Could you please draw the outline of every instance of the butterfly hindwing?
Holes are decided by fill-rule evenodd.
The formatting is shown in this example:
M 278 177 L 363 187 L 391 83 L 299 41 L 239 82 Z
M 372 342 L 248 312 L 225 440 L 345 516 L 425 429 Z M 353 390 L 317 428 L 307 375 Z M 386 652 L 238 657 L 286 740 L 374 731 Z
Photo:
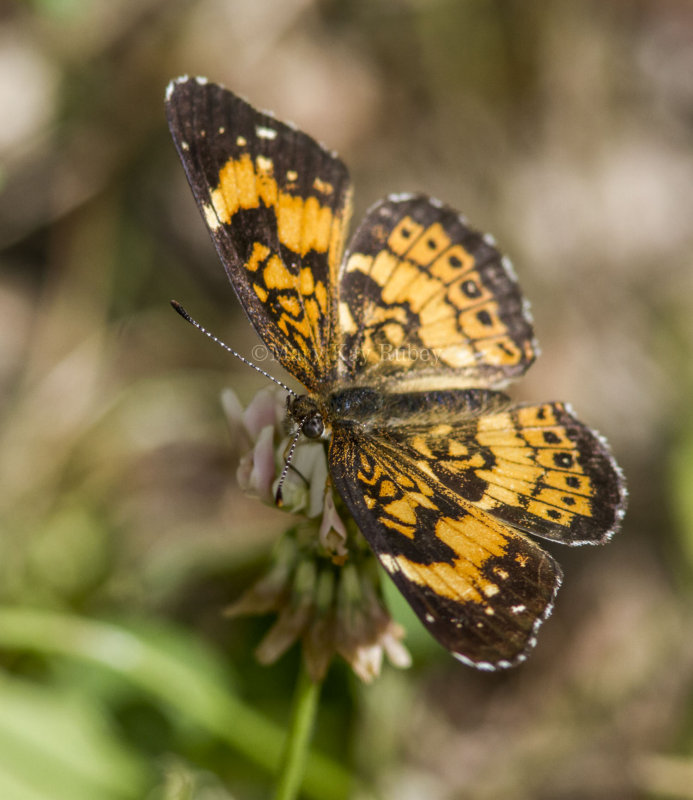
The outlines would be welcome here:
M 196 199 L 236 293 L 257 331 L 279 362 L 310 389 L 317 389 L 328 373 L 334 360 L 335 326 L 334 287 L 350 210 L 350 183 L 344 163 L 305 134 L 257 110 L 226 89 L 199 79 L 182 78 L 170 85 L 166 103 L 169 126 Z
M 519 530 L 570 545 L 603 543 L 609 539 L 620 523 L 625 505 L 625 488 L 619 469 L 604 440 L 577 419 L 564 403 L 546 403 L 485 412 L 472 418 L 448 418 L 446 425 L 419 424 L 415 419 L 392 430 L 392 435 L 403 447 L 425 454 L 430 469 L 447 488 Z
M 357 435 L 350 426 L 334 428 L 328 460 L 333 481 L 377 557 L 428 630 L 460 660 L 487 669 L 510 666 L 524 659 L 528 650 L 534 645 L 536 630 L 550 611 L 561 580 L 561 571 L 554 559 L 521 533 L 516 532 L 447 489 L 383 431 Z
M 350 242 L 339 280 L 339 319 L 343 339 L 339 378 L 363 385 L 377 380 L 397 390 L 450 386 L 496 385 L 522 374 L 535 358 L 536 348 L 531 320 L 509 262 L 499 253 L 491 239 L 470 228 L 457 212 L 425 196 L 393 196 L 372 208 Z

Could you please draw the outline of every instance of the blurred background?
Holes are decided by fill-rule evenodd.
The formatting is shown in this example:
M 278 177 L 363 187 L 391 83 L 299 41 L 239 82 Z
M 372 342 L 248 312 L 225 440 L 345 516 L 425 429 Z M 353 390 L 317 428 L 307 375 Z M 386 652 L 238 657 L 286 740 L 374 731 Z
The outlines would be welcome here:
M 0 11 L 0 797 L 10 800 L 243 800 L 269 796 L 298 664 L 296 648 L 271 668 L 258 666 L 252 655 L 271 619 L 224 619 L 221 613 L 261 572 L 287 516 L 243 497 L 235 485 L 236 450 L 220 408 L 220 391 L 229 386 L 247 403 L 264 381 L 183 324 L 167 304 L 174 297 L 215 333 L 247 355 L 255 342 L 202 223 L 164 123 L 163 92 L 171 77 L 204 74 L 301 127 L 343 155 L 355 182 L 355 219 L 388 192 L 425 191 L 462 210 L 476 227 L 492 232 L 513 261 L 532 308 L 543 355 L 513 391 L 518 400 L 570 399 L 582 418 L 607 436 L 628 478 L 631 500 L 623 531 L 606 548 L 551 549 L 565 568 L 564 588 L 529 663 L 507 674 L 479 674 L 460 665 L 430 639 L 392 591 L 393 612 L 407 626 L 414 665 L 408 672 L 386 667 L 374 685 L 362 686 L 343 663 L 335 663 L 324 686 L 305 792 L 308 798 L 512 799 L 693 798 L 693 417 L 693 4 L 684 0 L 539 0 L 42 0 L 4 2 Z

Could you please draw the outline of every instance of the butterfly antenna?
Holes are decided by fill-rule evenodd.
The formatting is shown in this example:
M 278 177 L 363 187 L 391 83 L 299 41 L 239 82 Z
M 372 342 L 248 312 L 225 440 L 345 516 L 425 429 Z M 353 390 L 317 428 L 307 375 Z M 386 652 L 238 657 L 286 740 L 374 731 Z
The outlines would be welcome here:
M 245 364 L 251 367 L 264 376 L 276 384 L 280 386 L 292 396 L 297 398 L 297 394 L 285 384 L 268 373 L 244 357 L 210 332 L 193 318 L 188 313 L 177 301 L 171 299 L 170 303 L 174 310 L 187 321 L 205 335 Z
M 284 466 L 280 475 L 275 497 L 276 506 L 281 507 L 283 503 L 282 488 L 288 472 L 295 449 L 302 432 L 300 425 L 291 443 L 287 457 Z

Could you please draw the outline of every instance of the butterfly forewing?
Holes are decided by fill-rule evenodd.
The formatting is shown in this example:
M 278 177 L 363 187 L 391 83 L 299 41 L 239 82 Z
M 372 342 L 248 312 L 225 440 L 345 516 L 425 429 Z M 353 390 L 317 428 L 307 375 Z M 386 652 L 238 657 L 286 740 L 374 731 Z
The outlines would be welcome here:
M 347 170 L 341 161 L 303 133 L 257 110 L 229 91 L 202 80 L 184 78 L 171 84 L 167 97 L 167 112 L 170 129 L 194 194 L 234 288 L 255 329 L 282 365 L 310 389 L 317 390 L 331 369 L 335 356 L 333 344 L 336 340 L 334 287 L 350 210 L 350 190 Z

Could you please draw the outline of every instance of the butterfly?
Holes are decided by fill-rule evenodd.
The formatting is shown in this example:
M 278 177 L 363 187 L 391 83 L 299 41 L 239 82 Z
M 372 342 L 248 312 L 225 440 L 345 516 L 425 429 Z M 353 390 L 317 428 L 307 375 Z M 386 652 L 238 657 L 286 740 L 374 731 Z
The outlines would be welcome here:
M 166 97 L 168 124 L 198 205 L 235 292 L 256 331 L 279 363 L 306 387 L 305 395 L 290 395 L 287 413 L 302 436 L 326 442 L 330 479 L 381 564 L 430 633 L 461 662 L 482 669 L 508 668 L 524 660 L 536 641 L 536 631 L 551 610 L 562 576 L 559 564 L 531 536 L 571 545 L 604 543 L 618 529 L 625 510 L 626 484 L 605 440 L 580 422 L 565 402 L 514 405 L 502 388 L 525 372 L 538 354 L 531 318 L 510 262 L 500 254 L 492 238 L 476 231 L 453 209 L 425 195 L 391 195 L 371 208 L 344 249 L 351 208 L 351 184 L 344 162 L 305 133 L 256 109 L 231 92 L 204 79 L 183 77 L 169 84 Z

